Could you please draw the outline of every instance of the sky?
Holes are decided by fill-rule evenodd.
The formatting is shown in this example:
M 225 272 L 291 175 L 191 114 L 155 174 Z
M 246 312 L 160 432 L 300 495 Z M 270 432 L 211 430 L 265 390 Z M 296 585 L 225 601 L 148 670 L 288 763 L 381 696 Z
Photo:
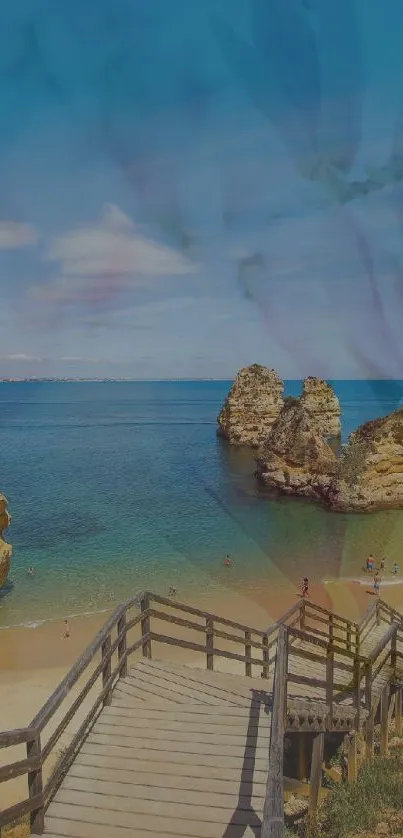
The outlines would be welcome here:
M 232 378 L 239 368 L 255 361 L 277 369 L 285 379 L 313 374 L 329 378 L 403 378 L 403 7 L 398 0 L 175 0 L 15 0 L 3 8 L 0 35 L 0 292 L 0 376 L 63 376 L 153 378 Z

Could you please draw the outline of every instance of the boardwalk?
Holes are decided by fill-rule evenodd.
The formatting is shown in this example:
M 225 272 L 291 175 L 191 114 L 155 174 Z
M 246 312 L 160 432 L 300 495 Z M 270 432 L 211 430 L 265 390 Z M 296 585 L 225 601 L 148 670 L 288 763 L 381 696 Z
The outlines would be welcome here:
M 375 722 L 381 722 L 380 750 L 387 754 L 388 722 L 394 713 L 396 733 L 402 732 L 403 669 L 403 616 L 378 598 L 359 623 L 354 623 L 311 602 L 300 600 L 266 631 L 255 629 L 145 591 L 118 607 L 27 728 L 0 733 L 1 749 L 24 748 L 27 755 L 0 767 L 0 783 L 26 776 L 29 795 L 0 813 L 0 827 L 30 813 L 32 834 L 44 834 L 51 838 L 170 838 L 261 838 L 262 832 L 284 838 L 283 791 L 295 789 L 309 797 L 310 813 L 314 812 L 320 796 L 325 740 L 330 734 L 349 738 L 349 780 L 355 779 L 357 730 L 364 732 L 367 758 L 373 754 Z M 284 777 L 284 733 L 291 734 L 298 751 L 297 777 Z M 194 667 L 159 658 L 159 651 L 175 646 L 195 653 Z M 85 719 L 75 717 L 86 701 Z M 62 757 L 55 761 L 55 751 L 63 745 Z
M 46 834 L 68 838 L 112 838 L 178 836 L 201 838 L 232 838 L 255 836 L 261 823 L 268 764 L 270 724 L 270 700 L 262 688 L 262 681 L 242 678 L 153 661 L 139 661 L 115 689 L 111 706 L 104 708 L 49 808 L 46 820 Z

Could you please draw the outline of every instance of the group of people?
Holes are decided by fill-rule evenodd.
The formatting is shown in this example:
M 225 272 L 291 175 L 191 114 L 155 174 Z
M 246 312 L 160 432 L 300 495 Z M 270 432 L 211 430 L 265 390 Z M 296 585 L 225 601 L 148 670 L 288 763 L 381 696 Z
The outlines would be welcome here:
M 381 571 L 385 571 L 385 559 L 381 559 L 378 570 L 376 566 L 376 561 L 373 555 L 371 553 L 366 560 L 366 571 L 369 572 L 374 573 L 374 580 L 373 584 L 374 592 L 379 597 L 381 582 L 382 582 Z M 395 560 L 393 567 L 392 574 L 397 575 L 399 570 L 399 566 Z

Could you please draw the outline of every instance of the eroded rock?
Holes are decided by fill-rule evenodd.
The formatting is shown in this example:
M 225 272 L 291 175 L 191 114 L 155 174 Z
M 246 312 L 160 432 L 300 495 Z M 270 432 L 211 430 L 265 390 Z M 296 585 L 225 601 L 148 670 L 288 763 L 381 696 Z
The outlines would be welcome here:
M 270 433 L 258 455 L 256 476 L 268 487 L 285 494 L 312 498 L 318 500 L 323 498 L 337 469 L 337 459 L 332 449 L 318 429 L 317 417 L 306 408 L 300 399 L 287 398 L 280 414 L 273 425 Z
M 343 449 L 336 479 L 332 481 L 326 499 L 330 508 L 339 511 L 373 511 L 382 509 L 403 507 L 403 409 L 399 409 L 385 417 L 365 423 L 350 435 L 347 445 Z
M 340 436 L 341 430 L 341 412 L 339 400 L 331 386 L 327 382 L 322 379 L 312 376 L 305 379 L 303 383 L 303 392 L 300 399 L 302 406 L 306 408 L 311 412 L 317 432 L 327 437 L 336 437 Z
M 283 404 L 283 397 L 284 383 L 275 371 L 258 364 L 253 365 L 240 370 L 237 375 L 218 417 L 218 433 L 234 445 L 246 445 L 257 447 L 268 436 L 271 426 L 279 414 Z
M 3 538 L 3 533 L 5 529 L 7 529 L 11 521 L 11 517 L 8 511 L 8 507 L 7 500 L 4 495 L 0 493 L 0 589 L 5 583 L 9 574 L 12 552 L 12 547 Z

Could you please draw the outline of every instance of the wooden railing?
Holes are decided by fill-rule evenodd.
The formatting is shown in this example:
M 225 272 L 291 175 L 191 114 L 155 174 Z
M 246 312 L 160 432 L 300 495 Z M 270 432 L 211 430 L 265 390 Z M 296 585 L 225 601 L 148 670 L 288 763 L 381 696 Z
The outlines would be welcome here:
M 389 659 L 394 672 L 398 661 L 403 659 L 398 644 L 403 642 L 403 621 L 401 615 L 379 599 L 373 604 L 359 625 L 302 598 L 265 632 L 149 592 L 144 592 L 131 598 L 114 612 L 35 717 L 27 728 L 0 733 L 0 749 L 26 747 L 26 756 L 0 768 L 0 783 L 23 776 L 27 776 L 28 794 L 24 800 L 0 812 L 0 827 L 29 814 L 32 834 L 42 834 L 44 827 L 44 813 L 81 745 L 104 706 L 110 703 L 116 681 L 127 674 L 129 660 L 136 652 L 151 659 L 155 644 L 170 645 L 200 653 L 208 670 L 214 669 L 214 659 L 221 657 L 242 663 L 245 676 L 251 676 L 255 669 L 264 679 L 271 678 L 276 663 L 273 718 L 272 737 L 282 736 L 280 720 L 284 722 L 287 693 L 291 684 L 321 687 L 330 721 L 338 703 L 352 693 L 357 725 L 359 726 L 363 694 L 365 709 L 372 713 L 372 687 L 381 669 Z M 360 650 L 368 631 L 383 620 L 390 626 L 370 658 L 361 657 Z M 295 658 L 323 664 L 323 680 L 294 673 L 290 665 Z M 62 740 L 86 700 L 89 704 L 88 710 L 67 744 Z M 164 623 L 179 630 L 186 630 L 186 637 L 173 636 L 158 629 Z M 62 709 L 73 689 L 79 690 L 68 708 Z M 63 752 L 56 762 L 57 750 L 62 744 Z M 285 643 L 285 658 L 280 654 Z M 189 633 L 196 635 L 194 640 L 189 639 Z
M 26 775 L 28 784 L 28 795 L 24 800 L 0 812 L 0 828 L 29 814 L 32 834 L 42 834 L 44 829 L 44 813 L 73 759 L 104 706 L 110 703 L 113 689 L 118 678 L 127 674 L 129 659 L 137 652 L 150 659 L 155 644 L 166 644 L 201 653 L 204 657 L 206 668 L 212 671 L 215 658 L 222 657 L 243 663 L 245 676 L 252 676 L 252 667 L 257 667 L 264 678 L 268 678 L 271 665 L 269 640 L 266 632 L 254 629 L 248 626 L 149 592 L 144 592 L 131 598 L 114 612 L 47 701 L 27 728 L 0 733 L 0 748 L 15 748 L 25 744 L 27 756 L 0 768 L 0 783 Z M 49 771 L 45 782 L 44 777 L 46 763 L 55 757 L 71 722 L 88 698 L 92 698 L 85 717 L 64 747 L 62 755 Z M 155 630 L 155 623 L 165 623 L 196 634 L 200 643 Z M 70 697 L 72 689 L 79 687 L 79 691 L 68 708 L 63 711 L 64 702 Z M 132 609 L 140 610 L 135 616 L 131 616 Z M 236 646 L 236 652 L 223 646 Z

